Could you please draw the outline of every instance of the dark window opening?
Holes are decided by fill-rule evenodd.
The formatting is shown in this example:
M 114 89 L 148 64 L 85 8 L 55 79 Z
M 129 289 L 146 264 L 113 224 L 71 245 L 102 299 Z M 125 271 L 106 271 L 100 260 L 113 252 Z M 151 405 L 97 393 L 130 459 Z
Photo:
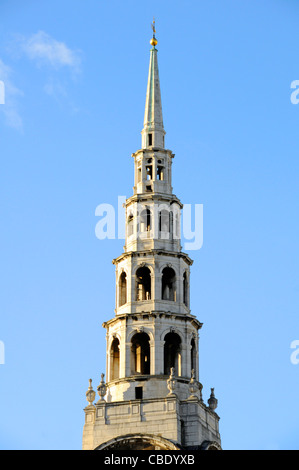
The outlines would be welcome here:
M 150 340 L 149 336 L 145 333 L 138 333 L 133 336 L 132 342 L 132 356 L 133 362 L 132 364 L 133 374 L 150 374 L 150 346 L 149 342 Z
M 151 146 L 152 146 L 152 135 L 150 132 L 148 135 L 148 145 Z
M 176 276 L 174 270 L 168 267 L 163 269 L 162 276 L 162 300 L 176 301 Z
M 157 169 L 157 180 L 163 181 L 164 179 L 164 167 L 162 166 L 158 166 Z
M 119 367 L 120 363 L 119 359 L 120 355 L 119 350 L 119 345 L 120 347 L 119 340 L 115 338 L 112 343 L 110 352 L 111 358 L 110 365 L 111 363 L 111 380 L 115 380 L 115 379 L 119 378 Z
M 135 399 L 142 399 L 143 397 L 143 387 L 135 387 Z
M 151 181 L 152 179 L 152 165 L 148 165 L 147 167 L 146 165 L 146 177 L 147 181 Z
M 175 369 L 175 376 L 181 376 L 181 340 L 178 334 L 174 333 L 169 333 L 165 336 L 164 353 L 164 375 L 170 375 L 170 371 L 172 367 Z
M 141 212 L 140 216 L 140 220 L 141 224 L 140 225 L 140 231 L 143 232 L 149 232 L 151 229 L 151 213 L 150 209 L 145 209 Z
M 167 210 L 161 210 L 159 213 L 159 231 L 162 232 L 169 232 L 170 226 L 170 212 Z
M 120 275 L 119 282 L 119 306 L 121 306 L 127 303 L 127 277 L 125 272 L 124 272 Z
M 128 218 L 128 236 L 129 236 L 133 235 L 134 231 L 134 218 L 132 214 L 130 214 Z
M 136 300 L 139 301 L 150 300 L 151 298 L 151 277 L 149 268 L 145 267 L 142 267 L 137 270 L 136 275 Z

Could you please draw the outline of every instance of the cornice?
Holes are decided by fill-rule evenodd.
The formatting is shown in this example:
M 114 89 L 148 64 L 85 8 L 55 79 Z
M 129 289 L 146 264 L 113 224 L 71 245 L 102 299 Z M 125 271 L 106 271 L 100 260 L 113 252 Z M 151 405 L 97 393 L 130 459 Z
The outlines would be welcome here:
M 202 328 L 203 324 L 193 315 L 189 314 L 184 314 L 174 313 L 170 311 L 152 311 L 148 312 L 144 311 L 142 312 L 128 313 L 117 315 L 113 318 L 105 322 L 103 322 L 102 327 L 106 329 L 116 323 L 126 321 L 126 322 L 131 319 L 137 321 L 142 320 L 146 317 L 150 317 L 154 319 L 160 320 L 163 318 L 170 318 L 174 320 L 189 322 L 198 330 Z
M 130 197 L 126 200 L 124 204 L 125 206 L 126 207 L 133 203 L 138 203 L 144 201 L 161 201 L 161 200 L 170 202 L 171 203 L 177 203 L 180 207 L 180 209 L 183 209 L 183 204 L 177 196 L 173 194 L 171 194 L 155 192 L 156 193 L 147 193 L 135 194 Z
M 175 252 L 164 250 L 159 249 L 155 249 L 151 250 L 142 250 L 126 252 L 111 261 L 115 265 L 119 263 L 123 260 L 130 257 L 137 257 L 144 256 L 148 255 L 156 257 L 157 256 L 166 256 L 179 258 L 183 258 L 187 263 L 190 267 L 193 263 L 193 261 L 186 253 L 180 252 Z

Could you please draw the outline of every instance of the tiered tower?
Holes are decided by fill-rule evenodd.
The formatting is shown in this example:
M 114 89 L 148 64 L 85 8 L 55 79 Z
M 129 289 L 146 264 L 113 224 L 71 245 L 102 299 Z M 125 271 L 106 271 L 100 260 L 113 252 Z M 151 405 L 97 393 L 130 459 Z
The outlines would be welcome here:
M 102 325 L 106 328 L 107 351 L 106 366 L 106 383 L 103 375 L 97 390 L 100 398 L 94 405 L 95 395 L 91 382 L 86 394 L 89 404 L 85 409 L 85 422 L 83 436 L 83 449 L 89 450 L 130 449 L 220 449 L 219 418 L 215 411 L 217 404 L 213 388 L 207 406 L 202 400 L 202 384 L 198 380 L 198 353 L 199 331 L 203 325 L 190 313 L 190 268 L 192 261 L 189 256 L 181 251 L 180 224 L 182 204 L 172 191 L 172 165 L 174 154 L 165 147 L 165 133 L 163 121 L 155 32 L 153 24 L 154 35 L 151 41 L 150 60 L 142 140 L 142 148 L 133 154 L 135 169 L 134 193 L 126 202 L 126 239 L 123 254 L 113 261 L 116 272 L 116 302 L 115 317 Z

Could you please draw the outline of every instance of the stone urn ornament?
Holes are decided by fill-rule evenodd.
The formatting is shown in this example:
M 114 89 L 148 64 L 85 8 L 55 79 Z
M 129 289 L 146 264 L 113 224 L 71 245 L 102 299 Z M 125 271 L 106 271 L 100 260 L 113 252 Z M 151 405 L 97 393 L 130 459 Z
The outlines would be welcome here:
M 89 404 L 88 406 L 91 407 L 95 406 L 93 404 L 93 403 L 95 399 L 96 395 L 96 393 L 93 389 L 92 384 L 92 379 L 89 379 L 89 387 L 86 393 L 86 398 Z
M 194 398 L 198 399 L 197 394 L 200 390 L 200 395 L 202 386 L 195 378 L 195 373 L 194 369 L 192 369 L 191 374 L 191 378 L 189 384 L 189 390 L 190 394 L 189 399 L 194 399 Z
M 210 397 L 208 401 L 209 407 L 210 410 L 214 412 L 216 409 L 218 405 L 218 401 L 215 397 L 214 390 L 214 388 L 211 388 L 211 393 Z
M 99 386 L 97 388 L 98 394 L 100 397 L 100 399 L 98 403 L 101 402 L 105 402 L 105 400 L 104 398 L 106 394 L 107 390 L 106 383 L 105 385 L 104 376 L 105 376 L 102 372 L 101 376 L 101 380 Z

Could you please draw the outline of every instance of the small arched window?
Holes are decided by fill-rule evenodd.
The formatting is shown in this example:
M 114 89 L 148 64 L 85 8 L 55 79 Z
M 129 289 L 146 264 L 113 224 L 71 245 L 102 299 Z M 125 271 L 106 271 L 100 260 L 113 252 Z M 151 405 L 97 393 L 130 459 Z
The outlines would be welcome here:
M 175 376 L 181 376 L 181 365 L 182 361 L 181 356 L 181 340 L 180 336 L 176 333 L 171 332 L 165 336 L 164 351 L 164 374 L 169 376 L 172 366 L 175 370 Z
M 127 303 L 127 277 L 125 272 L 122 272 L 119 278 L 119 306 L 121 306 Z
M 157 167 L 157 180 L 162 181 L 164 180 L 165 176 L 164 167 L 159 165 Z
M 162 274 L 162 300 L 176 301 L 176 277 L 175 272 L 172 268 L 168 267 L 163 269 Z
M 149 336 L 145 333 L 136 333 L 132 339 L 132 349 L 131 347 L 132 355 L 131 367 L 132 369 L 132 374 L 150 374 L 150 340 Z
M 136 300 L 139 301 L 150 300 L 151 298 L 151 275 L 150 271 L 148 267 L 139 267 L 136 273 Z
M 143 209 L 140 215 L 140 231 L 143 232 L 149 232 L 151 229 L 151 212 L 149 208 L 144 208 L 146 209 Z
M 169 233 L 170 229 L 170 213 L 169 211 L 164 209 L 159 212 L 159 231 L 161 232 L 165 232 Z
M 120 346 L 119 339 L 115 338 L 112 343 L 110 351 L 110 379 L 113 380 L 119 378 L 120 355 Z
M 128 231 L 128 236 L 131 237 L 129 236 L 133 235 L 134 231 L 134 218 L 133 214 L 130 214 L 128 217 L 127 223 Z

